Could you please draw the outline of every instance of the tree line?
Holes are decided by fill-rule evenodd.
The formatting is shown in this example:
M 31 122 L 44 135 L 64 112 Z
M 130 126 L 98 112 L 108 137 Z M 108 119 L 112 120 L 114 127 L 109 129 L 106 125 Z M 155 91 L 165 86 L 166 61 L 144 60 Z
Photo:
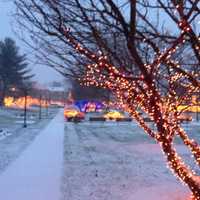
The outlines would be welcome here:
M 14 40 L 10 38 L 5 38 L 4 40 L 0 41 L 0 105 L 1 107 L 4 103 L 4 97 L 15 91 L 24 91 L 29 85 L 30 87 L 30 81 L 33 76 L 28 66 L 27 58 L 25 54 L 20 54 L 19 49 L 16 44 Z

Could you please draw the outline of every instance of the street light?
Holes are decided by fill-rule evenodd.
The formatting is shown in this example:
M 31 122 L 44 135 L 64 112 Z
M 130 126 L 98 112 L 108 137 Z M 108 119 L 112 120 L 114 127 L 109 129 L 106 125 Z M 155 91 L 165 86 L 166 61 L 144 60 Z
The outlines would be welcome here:
M 23 127 L 26 128 L 27 126 L 27 90 L 25 90 L 24 93 L 24 99 L 25 97 L 24 106 L 24 122 Z
M 27 100 L 28 94 L 31 90 L 31 86 L 30 82 L 23 82 L 23 83 L 19 89 L 23 92 L 24 98 L 24 120 L 23 127 L 26 128 L 27 126 Z
M 45 101 L 46 113 L 46 117 L 48 117 L 48 105 L 49 107 L 48 102 L 49 104 L 48 99 L 48 91 L 46 91 Z
M 39 104 L 39 120 L 43 119 L 42 118 L 42 98 L 41 91 L 40 91 Z

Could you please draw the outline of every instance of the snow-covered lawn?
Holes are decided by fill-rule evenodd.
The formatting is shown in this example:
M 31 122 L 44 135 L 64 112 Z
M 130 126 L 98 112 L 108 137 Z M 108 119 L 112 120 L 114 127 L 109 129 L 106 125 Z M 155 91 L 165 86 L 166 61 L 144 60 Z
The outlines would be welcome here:
M 165 160 L 158 145 L 148 137 L 144 133 L 134 122 L 93 122 L 85 121 L 81 123 L 72 123 L 63 121 L 63 111 L 61 111 L 48 125 L 43 131 L 41 131 L 49 121 L 48 119 L 36 124 L 29 125 L 27 129 L 19 129 L 9 136 L 0 141 L 0 197 L 4 200 L 91 200 L 186 200 L 188 196 L 188 190 L 177 181 L 166 166 Z M 190 135 L 199 141 L 198 134 L 200 130 L 200 123 L 192 122 L 193 123 L 183 125 Z M 176 139 L 176 146 L 179 152 L 184 158 L 186 162 L 192 162 L 188 152 L 184 147 L 179 139 Z M 54 116 L 55 113 L 50 116 Z
M 22 124 L 17 124 L 16 122 L 18 121 L 20 117 L 19 117 L 23 112 L 24 111 L 9 109 L 7 109 L 3 108 L 5 109 L 0 109 L 0 150 L 1 148 L 0 155 L 0 174 L 8 167 L 10 163 L 11 163 L 30 145 L 45 126 L 49 123 L 50 119 L 54 117 L 58 110 L 56 109 L 51 109 L 51 110 L 47 119 L 46 117 L 39 121 L 40 120 L 35 120 L 33 124 L 28 124 L 27 128 L 22 128 Z M 29 112 L 29 116 L 33 116 L 34 112 Z
M 134 123 L 98 122 L 85 122 L 77 124 L 66 122 L 65 126 L 64 159 L 63 183 L 62 188 L 63 196 L 62 200 L 137 200 L 185 200 L 188 196 L 188 192 L 186 188 L 179 183 L 167 168 L 164 158 L 160 150 L 160 147 L 144 134 L 142 130 Z M 181 143 L 177 139 L 177 149 L 189 163 L 189 157 L 188 152 Z M 193 135 L 199 135 L 195 131 L 200 129 L 200 123 L 192 125 Z M 187 127 L 191 125 L 183 125 Z
M 10 165 L 0 176 L 0 198 L 4 200 L 60 200 L 60 194 L 61 171 L 63 160 L 63 133 L 64 129 L 63 118 L 63 110 L 57 114 L 57 115 L 48 125 L 38 136 L 32 144 L 21 154 L 19 158 Z
M 10 130 L 3 128 L 5 129 L 0 129 L 0 140 L 2 140 L 11 135 L 13 134 L 9 131 Z

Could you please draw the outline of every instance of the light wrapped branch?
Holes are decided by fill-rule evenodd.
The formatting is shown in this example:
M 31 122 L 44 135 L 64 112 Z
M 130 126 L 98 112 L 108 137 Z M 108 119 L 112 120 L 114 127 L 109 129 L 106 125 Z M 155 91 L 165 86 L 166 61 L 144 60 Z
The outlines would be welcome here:
M 121 107 L 130 113 L 147 134 L 160 144 L 162 150 L 167 159 L 169 166 L 177 177 L 189 187 L 195 200 L 200 200 L 200 191 L 199 176 L 187 165 L 183 162 L 183 158 L 178 155 L 173 142 L 176 135 L 178 135 L 194 157 L 196 164 L 200 166 L 200 147 L 181 127 L 179 118 L 183 110 L 178 110 L 178 107 L 184 103 L 190 103 L 192 95 L 198 94 L 200 87 L 199 36 L 193 24 L 196 22 L 198 10 L 198 1 L 180 1 L 168 0 L 166 1 L 158 0 L 157 4 L 146 0 L 143 0 L 139 2 L 130 0 L 117 2 L 113 0 L 90 0 L 86 1 L 76 0 L 62 0 L 58 1 L 52 0 L 15 0 L 19 10 L 18 15 L 23 17 L 21 24 L 33 34 L 33 37 L 38 39 L 39 44 L 43 44 L 39 51 L 44 61 L 47 60 L 47 64 L 52 66 L 65 75 L 73 75 L 81 80 L 82 84 L 109 89 L 118 99 Z M 165 12 L 173 24 L 175 31 L 171 33 L 161 20 L 161 12 Z M 152 130 L 145 121 L 143 117 L 138 114 L 139 109 L 147 114 L 154 124 L 157 130 Z M 150 12 L 155 18 L 155 22 L 152 22 Z M 27 25 L 30 23 L 33 27 Z M 57 59 L 62 62 L 57 62 Z

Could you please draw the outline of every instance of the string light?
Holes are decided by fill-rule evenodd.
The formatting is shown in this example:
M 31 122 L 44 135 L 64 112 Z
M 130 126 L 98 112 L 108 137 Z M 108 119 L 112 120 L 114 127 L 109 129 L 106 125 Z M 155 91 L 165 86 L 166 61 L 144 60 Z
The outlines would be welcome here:
M 177 110 L 180 101 L 186 101 L 188 97 L 179 98 L 174 87 L 175 84 L 180 82 L 184 87 L 188 94 L 194 94 L 194 92 L 199 90 L 200 86 L 198 78 L 200 74 L 197 72 L 189 72 L 186 70 L 182 69 L 181 64 L 171 59 L 173 55 L 186 41 L 185 36 L 193 30 L 185 19 L 181 19 L 178 24 L 181 30 L 181 34 L 174 42 L 171 47 L 167 48 L 162 52 L 158 52 L 156 57 L 152 64 L 146 64 L 143 66 L 148 72 L 136 76 L 121 70 L 117 67 L 110 64 L 106 56 L 100 51 L 96 54 L 91 51 L 77 42 L 75 38 L 70 33 L 70 29 L 61 28 L 61 31 L 65 36 L 70 45 L 79 53 L 85 56 L 94 63 L 86 66 L 85 76 L 81 78 L 81 85 L 101 87 L 108 89 L 115 95 L 118 100 L 118 106 L 129 112 L 132 116 L 144 130 L 147 134 L 159 143 L 163 152 L 167 160 L 167 164 L 174 174 L 183 184 L 188 186 L 192 192 L 191 198 L 195 200 L 200 200 L 200 185 L 199 176 L 183 162 L 182 158 L 177 153 L 173 143 L 174 137 L 176 134 L 182 139 L 184 143 L 190 150 L 196 162 L 196 164 L 200 166 L 200 147 L 195 140 L 189 138 L 187 134 L 181 127 L 179 119 L 180 114 Z M 161 94 L 154 81 L 156 76 L 160 76 L 164 77 L 159 71 L 161 64 L 169 67 L 169 75 L 164 78 L 169 82 L 169 96 L 167 97 Z M 152 130 L 147 124 L 144 119 L 139 113 L 138 108 L 149 116 L 156 128 L 156 130 Z M 196 49 L 199 50 L 199 44 L 196 44 Z M 177 10 L 181 9 L 178 4 L 176 7 Z M 146 42 L 145 38 L 142 42 Z M 186 82 L 182 83 L 182 79 Z

